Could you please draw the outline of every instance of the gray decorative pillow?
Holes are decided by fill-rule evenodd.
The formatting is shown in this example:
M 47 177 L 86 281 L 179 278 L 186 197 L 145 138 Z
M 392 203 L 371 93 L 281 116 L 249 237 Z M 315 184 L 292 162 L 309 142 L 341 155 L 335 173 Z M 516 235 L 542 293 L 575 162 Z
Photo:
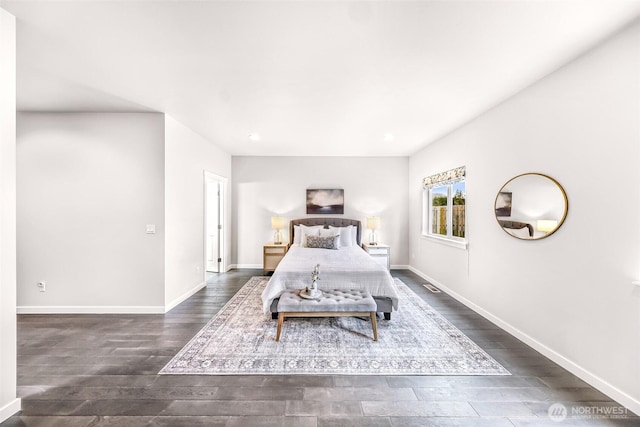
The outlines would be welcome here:
M 338 235 L 328 236 L 325 237 L 308 235 L 306 237 L 306 247 L 311 248 L 334 249 L 339 249 L 340 237 L 339 233 Z

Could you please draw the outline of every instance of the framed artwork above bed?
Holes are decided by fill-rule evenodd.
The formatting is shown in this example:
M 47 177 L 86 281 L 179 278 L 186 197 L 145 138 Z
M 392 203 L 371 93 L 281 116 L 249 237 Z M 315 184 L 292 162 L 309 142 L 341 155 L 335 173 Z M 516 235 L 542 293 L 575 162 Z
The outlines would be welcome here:
M 344 189 L 306 189 L 306 214 L 344 214 Z
M 512 192 L 499 192 L 495 204 L 495 213 L 496 217 L 511 217 L 512 201 Z

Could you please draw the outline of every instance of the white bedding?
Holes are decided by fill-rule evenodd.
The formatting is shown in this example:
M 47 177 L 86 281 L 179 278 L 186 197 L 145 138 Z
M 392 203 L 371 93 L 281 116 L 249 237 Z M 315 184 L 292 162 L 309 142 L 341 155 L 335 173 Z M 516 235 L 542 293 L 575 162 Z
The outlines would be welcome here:
M 320 279 L 317 283 L 319 289 L 345 289 L 366 290 L 373 296 L 390 297 L 394 310 L 398 309 L 398 292 L 395 283 L 388 270 L 383 266 L 375 262 L 364 250 L 357 246 L 343 247 L 337 250 L 307 248 L 292 246 L 279 264 L 262 294 L 263 308 L 265 314 L 269 313 L 271 302 L 287 289 L 303 289 L 311 284 L 311 273 L 316 264 L 320 264 Z

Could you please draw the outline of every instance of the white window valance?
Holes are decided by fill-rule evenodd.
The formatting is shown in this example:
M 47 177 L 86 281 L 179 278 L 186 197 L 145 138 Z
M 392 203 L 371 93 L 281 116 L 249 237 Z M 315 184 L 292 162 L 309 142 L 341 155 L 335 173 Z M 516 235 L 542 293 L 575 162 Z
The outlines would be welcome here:
M 437 185 L 445 185 L 453 183 L 461 180 L 465 178 L 466 174 L 466 166 L 462 166 L 451 170 L 435 174 L 424 178 L 423 183 L 424 188 L 428 188 L 433 187 Z

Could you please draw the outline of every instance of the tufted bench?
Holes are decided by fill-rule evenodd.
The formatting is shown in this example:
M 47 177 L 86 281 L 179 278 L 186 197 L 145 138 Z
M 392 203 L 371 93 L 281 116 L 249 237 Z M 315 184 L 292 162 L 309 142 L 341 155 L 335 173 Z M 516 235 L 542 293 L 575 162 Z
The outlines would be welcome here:
M 280 295 L 277 308 L 278 312 L 278 321 L 276 341 L 279 341 L 284 320 L 288 317 L 323 317 L 356 316 L 370 317 L 373 331 L 374 341 L 378 341 L 377 331 L 376 314 L 377 304 L 371 295 L 367 291 L 351 290 L 323 290 L 323 296 L 318 300 L 306 299 L 299 296 L 300 290 L 287 290 Z

